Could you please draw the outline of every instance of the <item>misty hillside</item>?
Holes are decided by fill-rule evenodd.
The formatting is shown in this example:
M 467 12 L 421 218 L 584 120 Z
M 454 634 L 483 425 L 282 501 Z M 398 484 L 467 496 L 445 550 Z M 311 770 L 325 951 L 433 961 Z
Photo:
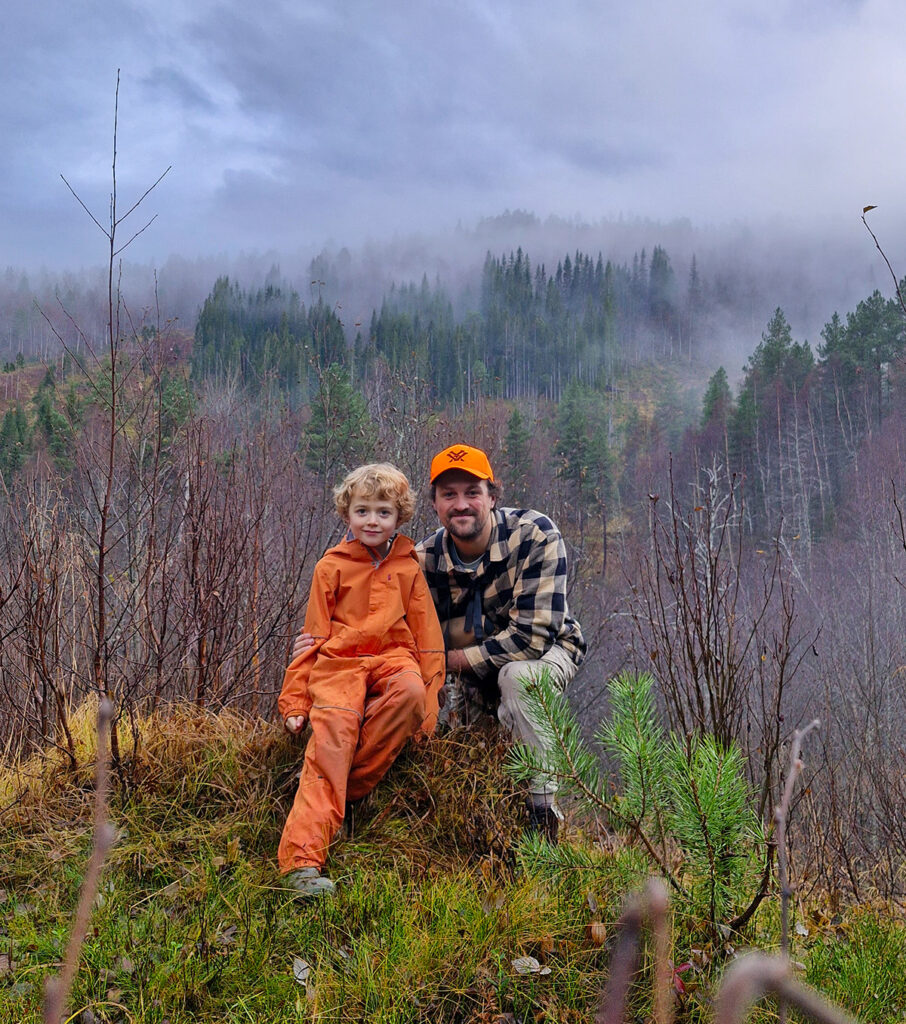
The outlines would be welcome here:
M 805 236 L 781 225 L 718 227 L 634 219 L 588 223 L 581 220 L 541 219 L 526 211 L 505 212 L 441 236 L 413 235 L 373 241 L 360 249 L 328 248 L 317 254 L 271 250 L 229 257 L 183 258 L 174 253 L 158 266 L 126 264 L 122 287 L 134 320 L 173 323 L 191 330 L 216 278 L 225 276 L 251 290 L 279 281 L 294 289 L 308 306 L 319 299 L 332 308 L 340 306 L 350 344 L 359 324 L 367 324 L 392 289 L 420 284 L 423 278 L 449 295 L 458 319 L 479 308 L 481 270 L 488 253 L 498 258 L 521 249 L 534 265 L 554 273 L 557 263 L 579 251 L 621 266 L 660 246 L 670 258 L 679 294 L 687 289 L 694 257 L 699 276 L 709 284 L 718 313 L 704 353 L 714 368 L 723 362 L 735 376 L 775 307 L 783 307 L 797 337 L 815 344 L 821 329 L 834 313 L 847 309 L 876 288 L 890 291 L 890 277 L 868 234 L 847 233 L 845 238 Z M 103 269 L 72 268 L 69 273 L 27 273 L 9 265 L 0 280 L 0 357 L 14 359 L 17 353 L 46 358 L 59 348 L 42 311 L 67 338 L 73 328 L 64 310 L 83 327 L 103 325 L 96 320 L 105 289 Z
M 546 249 L 539 239 L 549 227 L 517 214 L 512 243 L 493 250 L 495 224 L 462 236 L 472 248 L 463 273 L 390 274 L 360 274 L 362 255 L 321 255 L 296 279 L 275 265 L 258 281 L 216 270 L 192 300 L 187 324 L 163 299 L 132 303 L 129 267 L 42 283 L 44 306 L 36 310 L 30 283 L 10 271 L 0 303 L 9 350 L 0 369 L 0 729 L 10 781 L 0 808 L 21 826 L 22 780 L 49 770 L 80 795 L 86 790 L 85 716 L 101 694 L 114 705 L 111 759 L 126 811 L 156 776 L 144 775 L 145 721 L 228 728 L 234 714 L 267 731 L 317 559 L 343 530 L 333 508 L 332 486 L 352 466 L 378 458 L 397 463 L 419 492 L 410 532 L 420 538 L 436 526 L 425 474 L 434 452 L 465 439 L 485 449 L 502 484 L 504 505 L 539 508 L 559 525 L 569 554 L 570 606 L 588 640 L 588 657 L 567 696 L 577 738 L 624 721 L 609 750 L 581 763 L 609 772 L 596 792 L 618 794 L 591 817 L 619 832 L 628 852 L 613 893 L 649 869 L 676 884 L 701 910 L 712 945 L 723 932 L 769 927 L 778 879 L 773 834 L 797 729 L 818 718 L 791 816 L 793 861 L 801 899 L 837 939 L 852 932 L 823 923 L 883 906 L 877 933 L 896 945 L 906 861 L 903 666 L 906 662 L 906 479 L 906 315 L 894 287 L 866 289 L 818 316 L 815 336 L 802 336 L 769 281 L 682 243 L 682 232 L 656 240 L 638 236 L 617 256 L 590 246 Z M 206 865 L 187 883 L 201 915 L 174 944 L 199 950 L 199 960 L 165 972 L 180 978 L 190 1016 L 227 967 L 209 918 Z M 406 907 L 436 855 L 420 852 L 418 882 L 390 880 L 382 897 L 354 879 L 367 911 L 340 904 L 363 927 L 404 889 Z M 581 854 L 552 897 L 572 922 L 583 904 Z M 409 775 L 405 821 L 436 822 L 434 792 Z M 147 927 L 166 938 L 179 914 L 154 901 L 154 879 L 130 902 L 162 911 Z M 644 714 L 632 712 L 638 693 L 613 696 L 615 679 L 649 679 Z M 219 800 L 232 786 L 200 782 L 186 806 Z M 714 828 L 682 828 L 702 819 L 701 784 L 709 780 Z M 153 855 L 145 838 L 129 851 L 138 878 Z M 463 817 L 443 827 L 467 848 L 475 839 Z M 248 842 L 265 858 L 267 824 L 257 818 Z M 849 962 L 855 943 L 824 950 L 824 964 Z M 375 287 L 361 317 L 343 292 Z M 481 812 L 485 849 L 495 847 L 498 826 Z M 115 935 L 129 934 L 130 911 L 118 908 Z M 35 928 L 15 942 L 45 950 Z M 51 820 L 69 821 L 76 812 L 50 804 Z M 661 752 L 640 775 L 638 750 Z M 180 880 L 170 860 L 160 890 Z M 482 747 L 469 742 L 463 757 L 480 760 Z M 735 364 L 718 358 L 730 340 Z M 731 802 L 716 786 L 733 782 Z M 330 983 L 345 991 L 341 967 Z M 432 888 L 437 905 L 453 897 Z M 282 797 L 264 790 L 266 808 Z

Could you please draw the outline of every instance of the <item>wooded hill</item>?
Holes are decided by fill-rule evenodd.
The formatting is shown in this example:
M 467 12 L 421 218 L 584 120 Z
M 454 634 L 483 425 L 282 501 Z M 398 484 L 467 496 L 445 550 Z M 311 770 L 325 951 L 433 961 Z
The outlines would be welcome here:
M 193 339 L 158 315 L 142 321 L 118 306 L 107 314 L 118 330 L 69 329 L 45 363 L 12 357 L 0 377 L 7 403 L 0 432 L 4 512 L 0 550 L 0 725 L 14 755 L 55 745 L 78 766 L 69 718 L 88 694 L 106 693 L 117 707 L 113 754 L 124 765 L 138 741 L 134 717 L 179 702 L 268 716 L 304 608 L 312 566 L 339 528 L 331 509 L 330 488 L 347 466 L 376 456 L 395 462 L 420 486 L 431 454 L 457 438 L 484 446 L 503 480 L 505 503 L 539 507 L 558 523 L 568 543 L 573 576 L 570 600 L 591 644 L 588 664 L 571 695 L 589 727 L 605 715 L 604 681 L 625 668 L 656 671 L 661 710 L 677 733 L 703 731 L 740 747 L 759 814 L 768 823 L 782 774 L 782 752 L 794 726 L 819 715 L 825 720 L 820 761 L 809 781 L 809 815 L 834 823 L 800 851 L 811 880 L 829 887 L 898 892 L 906 844 L 900 810 L 906 796 L 898 756 L 906 740 L 899 669 L 906 662 L 901 455 L 906 439 L 903 373 L 904 318 L 896 302 L 876 291 L 828 321 L 817 347 L 795 337 L 780 307 L 760 327 L 738 382 L 705 360 L 723 321 L 719 287 L 696 269 L 677 276 L 666 248 L 620 263 L 574 251 L 547 267 L 524 250 L 484 258 L 478 291 L 448 291 L 443 281 L 396 284 L 368 320 L 345 322 L 342 306 L 275 278 L 260 289 L 219 277 L 201 308 Z M 436 522 L 423 489 L 411 532 L 423 536 Z M 323 262 L 311 270 L 315 283 L 331 277 Z

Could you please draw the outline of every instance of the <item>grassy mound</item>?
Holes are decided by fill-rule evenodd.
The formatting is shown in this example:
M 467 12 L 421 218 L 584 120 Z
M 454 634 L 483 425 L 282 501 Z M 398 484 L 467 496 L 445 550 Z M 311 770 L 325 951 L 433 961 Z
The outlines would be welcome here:
M 357 809 L 353 834 L 340 836 L 331 851 L 330 872 L 339 884 L 335 897 L 298 902 L 281 885 L 273 859 L 301 760 L 301 745 L 267 722 L 177 709 L 137 726 L 125 772 L 111 796 L 111 816 L 119 835 L 107 863 L 70 1003 L 71 1020 L 175 1024 L 191 1021 L 561 1022 L 590 1020 L 607 974 L 610 938 L 627 891 L 643 883 L 647 866 L 637 851 L 603 848 L 575 822 L 567 822 L 565 843 L 554 857 L 521 838 L 525 814 L 520 794 L 502 768 L 504 750 L 496 731 L 455 733 L 404 753 L 377 791 Z M 91 715 L 87 709 L 76 733 L 80 770 L 73 772 L 51 754 L 0 776 L 0 1022 L 40 1021 L 44 977 L 58 971 L 91 842 Z M 869 1019 L 884 1020 L 869 993 L 883 990 L 885 1007 L 906 1005 L 906 982 L 883 950 L 903 950 L 902 930 L 876 916 L 848 920 L 845 932 L 812 935 L 813 963 L 835 975 L 838 998 Z M 708 955 L 678 934 L 674 960 L 693 964 L 681 974 L 688 992 L 679 1002 L 685 1020 L 710 1019 Z M 837 973 L 858 957 L 860 996 L 854 1003 Z M 643 986 L 637 1011 L 647 1009 Z
M 450 736 L 406 752 L 377 791 L 357 809 L 353 836 L 340 836 L 331 851 L 330 870 L 339 885 L 335 898 L 298 902 L 280 885 L 273 858 L 301 760 L 301 746 L 273 725 L 228 714 L 212 715 L 178 709 L 170 716 L 142 724 L 125 784 L 115 787 L 110 806 L 119 837 L 107 863 L 71 1003 L 77 1019 L 148 1022 L 247 1020 L 495 1021 L 505 1013 L 554 1020 L 581 1020 L 596 997 L 606 960 L 600 944 L 585 939 L 589 891 L 598 891 L 591 905 L 607 905 L 606 892 L 620 893 L 627 878 L 612 878 L 602 855 L 600 869 L 552 883 L 527 874 L 520 860 L 523 801 L 502 767 L 504 748 L 494 732 Z M 39 1021 L 44 977 L 59 966 L 91 841 L 90 714 L 78 747 L 84 771 L 70 772 L 51 757 L 20 768 L 2 781 L 8 804 L 0 823 L 0 907 L 9 919 L 0 939 L 0 990 L 0 1021 Z M 552 972 L 520 975 L 511 964 L 519 956 L 534 956 Z

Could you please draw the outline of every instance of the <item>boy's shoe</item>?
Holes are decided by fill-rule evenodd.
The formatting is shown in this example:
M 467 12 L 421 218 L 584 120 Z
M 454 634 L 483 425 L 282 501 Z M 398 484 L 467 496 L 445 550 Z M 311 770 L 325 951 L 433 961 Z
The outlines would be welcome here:
M 557 845 L 558 841 L 559 824 L 561 819 L 561 814 L 555 806 L 536 804 L 528 801 L 529 824 L 526 830 L 528 834 L 536 834 L 553 846 Z
M 328 876 L 322 875 L 317 867 L 310 866 L 297 869 L 286 874 L 283 878 L 283 882 L 286 887 L 294 890 L 297 895 L 305 897 L 333 893 L 335 889 L 335 884 Z

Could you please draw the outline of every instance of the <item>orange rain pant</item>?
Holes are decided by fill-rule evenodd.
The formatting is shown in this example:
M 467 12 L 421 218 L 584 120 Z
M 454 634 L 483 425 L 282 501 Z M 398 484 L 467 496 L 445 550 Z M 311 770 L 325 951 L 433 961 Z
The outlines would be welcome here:
M 310 713 L 311 735 L 307 745 L 298 788 L 279 843 L 278 861 L 281 874 L 306 866 L 324 866 L 329 845 L 344 820 L 346 802 L 363 798 L 380 782 L 408 739 L 418 732 L 425 717 L 425 685 L 416 660 L 403 651 L 388 654 L 347 658 L 319 658 L 313 667 L 309 687 L 313 702 Z

